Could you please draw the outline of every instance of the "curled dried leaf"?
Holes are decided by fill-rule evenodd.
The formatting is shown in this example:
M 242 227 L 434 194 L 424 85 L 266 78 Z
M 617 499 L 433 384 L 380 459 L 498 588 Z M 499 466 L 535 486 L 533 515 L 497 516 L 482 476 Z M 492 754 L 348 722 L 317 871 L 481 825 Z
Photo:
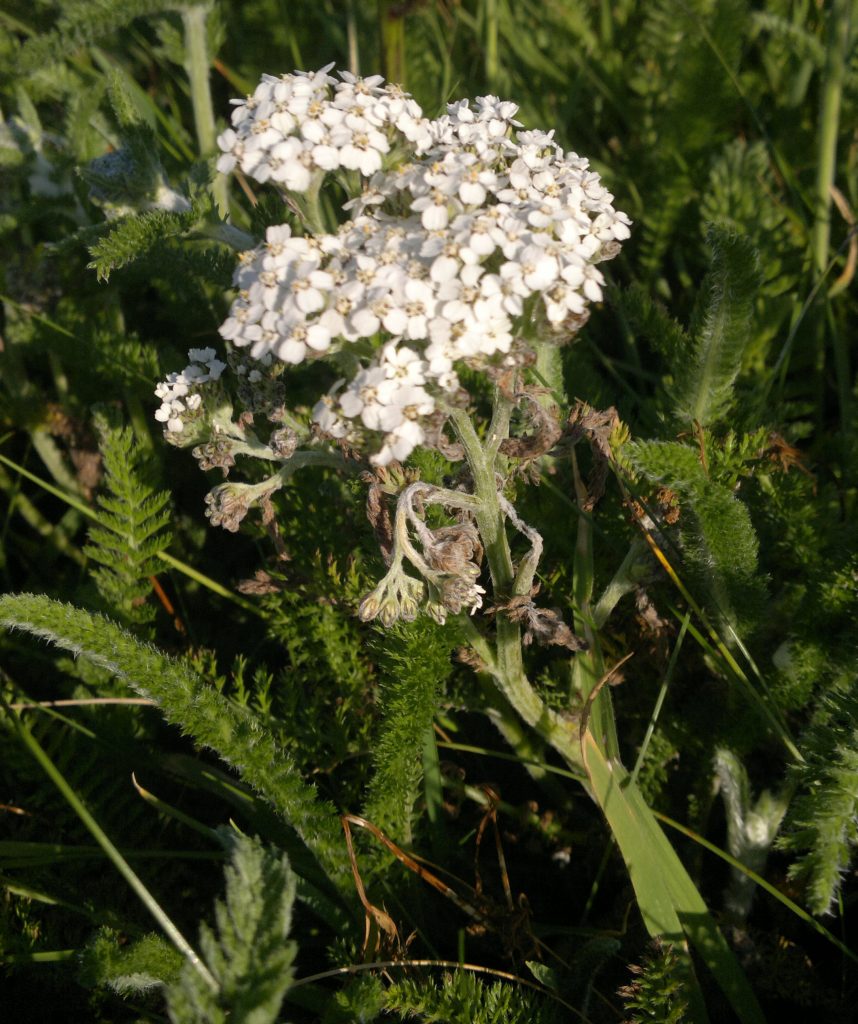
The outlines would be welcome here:
M 523 626 L 525 630 L 522 641 L 527 647 L 535 641 L 544 646 L 562 646 L 575 653 L 587 650 L 589 645 L 583 638 L 577 636 L 563 621 L 559 609 L 542 609 L 535 606 L 533 599 L 539 589 L 536 585 L 529 595 L 514 596 L 509 601 L 496 603 L 488 612 L 503 612 L 510 620 Z
M 288 427 L 281 427 L 271 433 L 269 440 L 269 446 L 278 458 L 285 461 L 292 457 L 298 446 L 298 438 L 294 430 Z
M 519 395 L 528 400 L 528 416 L 531 433 L 524 437 L 504 439 L 500 446 L 500 452 L 511 457 L 526 460 L 533 460 L 545 454 L 553 448 L 560 439 L 563 433 L 556 407 L 545 408 L 537 400 L 537 393 L 546 394 L 545 389 L 527 388 Z
M 428 422 L 424 427 L 425 445 L 436 448 L 449 462 L 458 462 L 463 460 L 465 455 L 463 446 L 459 443 L 450 440 L 445 433 L 445 428 L 448 418 L 446 412 L 438 411 L 427 418 Z
M 572 409 L 569 416 L 564 434 L 569 444 L 574 446 L 578 441 L 584 439 L 588 441 L 593 452 L 594 464 L 586 484 L 587 496 L 582 505 L 582 511 L 591 512 L 604 494 L 608 471 L 612 459 L 611 436 L 621 422 L 616 409 L 612 406 L 605 410 L 597 410 L 579 400 Z
M 366 511 L 367 517 L 372 527 L 386 565 L 391 565 L 393 553 L 393 527 L 391 517 L 385 501 L 385 493 L 377 478 L 367 472 L 362 479 L 369 478 L 370 484 L 367 496 Z
M 283 591 L 285 588 L 264 570 L 260 569 L 255 573 L 253 578 L 242 580 L 237 584 L 237 590 L 241 593 L 247 595 L 264 595 Z

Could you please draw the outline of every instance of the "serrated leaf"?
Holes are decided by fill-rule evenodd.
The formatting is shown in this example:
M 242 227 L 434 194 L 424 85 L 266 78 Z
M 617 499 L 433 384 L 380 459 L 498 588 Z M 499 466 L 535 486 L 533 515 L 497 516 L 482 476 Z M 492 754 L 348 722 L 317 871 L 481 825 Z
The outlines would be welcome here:
M 225 870 L 226 889 L 224 899 L 215 903 L 216 929 L 201 925 L 200 945 L 205 962 L 220 988 L 214 993 L 191 965 L 186 964 L 179 979 L 168 991 L 169 1015 L 174 1024 L 221 1024 L 227 1020 L 232 1024 L 272 1024 L 277 1019 L 283 998 L 292 980 L 297 944 L 288 940 L 295 892 L 295 880 L 286 856 L 248 837 L 234 835 L 231 861 Z
M 677 417 L 708 427 L 729 412 L 733 398 L 732 391 L 750 335 L 754 298 L 760 285 L 758 258 L 754 249 L 744 238 L 716 226 L 710 226 L 706 236 L 711 256 L 710 271 L 704 280 L 692 322 L 692 346 L 686 364 L 675 368 L 672 396 Z

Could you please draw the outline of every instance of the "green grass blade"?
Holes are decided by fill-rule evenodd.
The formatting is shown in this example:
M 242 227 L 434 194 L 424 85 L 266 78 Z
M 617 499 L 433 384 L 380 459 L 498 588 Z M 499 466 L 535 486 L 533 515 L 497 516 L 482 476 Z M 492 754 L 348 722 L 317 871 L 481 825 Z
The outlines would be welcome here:
M 742 1024 L 766 1024 L 763 1014 L 746 978 L 726 941 L 711 916 L 703 899 L 637 787 L 620 764 L 606 759 L 589 730 L 583 737 L 584 756 L 594 795 L 604 812 L 627 866 L 647 930 L 677 944 L 686 936 L 727 997 Z M 701 994 L 694 978 L 690 976 L 691 987 L 689 993 L 694 1021 L 707 1019 Z
M 680 832 L 745 875 L 808 925 L 850 959 L 858 964 L 858 954 L 847 946 L 805 910 L 761 876 L 749 868 L 739 860 L 684 825 L 657 811 L 653 811 L 654 817 Z

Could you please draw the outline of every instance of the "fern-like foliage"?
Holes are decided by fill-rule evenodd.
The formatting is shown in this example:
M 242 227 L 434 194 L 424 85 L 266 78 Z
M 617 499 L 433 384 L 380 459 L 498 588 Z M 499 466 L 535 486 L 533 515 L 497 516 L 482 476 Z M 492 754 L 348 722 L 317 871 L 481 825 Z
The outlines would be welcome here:
M 548 1001 L 522 988 L 497 982 L 485 983 L 471 973 L 463 970 L 450 974 L 445 974 L 439 984 L 431 980 L 405 980 L 394 983 L 384 991 L 385 1009 L 402 1014 L 407 1019 L 444 1024 L 549 1024 L 557 1019 Z
M 671 373 L 677 368 L 681 366 L 692 346 L 692 342 L 685 328 L 676 320 L 671 317 L 664 306 L 653 298 L 652 291 L 637 282 L 622 292 L 618 290 L 613 293 L 616 300 L 636 332 L 645 337 L 663 358 Z
M 178 979 L 184 961 L 180 953 L 164 939 L 155 933 L 148 934 L 127 946 L 121 946 L 116 931 L 106 927 L 99 930 L 81 953 L 80 960 L 79 981 L 88 987 L 106 985 L 121 995 L 132 995 L 144 993 L 161 987 Z
M 131 23 L 135 18 L 159 14 L 185 6 L 175 0 L 124 0 L 120 3 L 114 0 L 67 0 L 58 6 L 59 16 L 52 30 L 29 39 L 22 49 L 18 61 L 19 70 L 25 73 L 39 70 L 46 64 L 62 60 L 75 52 L 94 43 Z
M 793 777 L 800 787 L 800 793 L 789 810 L 786 831 L 777 846 L 798 855 L 790 870 L 790 877 L 805 881 L 807 903 L 812 912 L 819 914 L 830 912 L 858 841 L 858 680 L 846 691 L 828 693 L 820 711 L 803 739 L 802 750 L 806 762 L 793 768 Z
M 689 1002 L 685 993 L 686 989 L 685 965 L 682 959 L 670 945 L 658 946 L 645 957 L 641 965 L 631 965 L 629 969 L 634 976 L 634 981 L 619 990 L 627 1012 L 631 1010 L 631 1015 L 625 1018 L 627 1024 L 684 1024 L 691 1021 Z
M 336 810 L 318 798 L 315 788 L 302 780 L 288 752 L 279 747 L 261 720 L 203 683 L 185 664 L 169 658 L 152 646 L 141 642 L 111 621 L 42 596 L 22 594 L 0 596 L 0 625 L 28 632 L 109 670 L 140 694 L 157 702 L 168 721 L 216 752 L 239 772 L 245 782 L 259 792 L 288 822 L 336 886 L 348 887 L 349 867 Z
M 701 199 L 701 217 L 705 222 L 718 224 L 720 228 L 746 236 L 760 255 L 761 291 L 764 296 L 776 296 L 795 285 L 801 269 L 799 261 L 806 241 L 791 219 L 789 207 L 775 178 L 766 146 L 760 142 L 749 144 L 742 140 L 733 140 L 712 163 L 707 187 Z
M 170 1020 L 177 1024 L 271 1024 L 277 1019 L 283 998 L 292 980 L 296 943 L 288 940 L 295 894 L 295 881 L 287 857 L 248 837 L 238 836 L 235 840 L 230 864 L 225 869 L 226 890 L 224 899 L 215 903 L 216 931 L 203 923 L 200 930 L 200 944 L 203 960 L 217 983 L 217 991 L 209 986 L 192 964 L 186 962 L 178 979 L 167 992 Z
M 729 488 L 709 478 L 701 464 L 696 450 L 679 442 L 635 442 L 627 449 L 633 465 L 649 479 L 659 483 L 679 495 L 684 513 L 681 521 L 686 563 L 693 569 L 707 588 L 721 614 L 732 619 L 739 609 L 749 610 L 759 600 L 761 583 L 757 575 L 758 542 L 748 509 Z
M 639 259 L 640 265 L 645 275 L 650 278 L 662 271 L 662 264 L 687 207 L 694 197 L 694 186 L 688 174 L 679 172 L 667 181 L 660 182 L 651 204 L 652 208 L 651 213 L 643 224 Z
M 675 366 L 673 394 L 676 413 L 687 420 L 708 426 L 723 418 L 731 406 L 733 385 L 740 370 L 751 327 L 754 297 L 759 287 L 760 278 L 757 253 L 746 240 L 713 224 L 706 233 L 710 255 L 710 269 L 705 279 L 695 308 L 691 327 L 692 347 L 682 365 Z
M 713 139 L 723 135 L 728 126 L 736 95 L 731 76 L 738 68 L 743 42 L 743 31 L 748 15 L 746 0 L 688 0 L 678 4 L 673 0 L 656 0 L 646 6 L 646 16 L 638 37 L 638 48 L 641 60 L 639 78 L 633 85 L 647 96 L 653 136 L 659 146 L 682 154 L 686 159 L 697 151 L 710 148 Z
M 634 329 L 649 340 L 664 358 L 669 375 L 664 388 L 671 415 L 682 424 L 696 423 L 708 427 L 722 422 L 733 406 L 733 390 L 750 339 L 755 299 L 760 286 L 759 259 L 752 245 L 732 229 L 721 225 L 711 225 L 706 232 L 711 264 L 701 288 L 688 331 L 675 321 L 644 287 L 634 286 L 618 299 Z
M 152 589 L 150 579 L 164 568 L 157 555 L 168 547 L 172 535 L 165 529 L 170 520 L 169 492 L 156 492 L 148 481 L 144 457 L 129 428 L 117 428 L 110 425 L 104 416 L 96 418 L 104 469 L 104 491 L 98 498 L 98 521 L 89 531 L 90 542 L 84 552 L 101 566 L 91 573 L 107 606 L 127 625 L 142 626 L 154 620 L 155 610 L 146 600 Z
M 115 223 L 104 237 L 88 248 L 92 259 L 87 268 L 95 270 L 99 280 L 107 280 L 113 270 L 119 269 L 144 256 L 166 239 L 179 237 L 191 231 L 211 209 L 211 199 L 200 192 L 192 201 L 188 210 L 177 212 L 160 209 L 127 216 Z
M 423 775 L 422 751 L 425 738 L 437 710 L 439 689 L 451 672 L 450 652 L 456 638 L 425 616 L 413 623 L 403 624 L 387 634 L 382 654 L 382 678 L 381 701 L 383 719 L 380 734 L 374 746 L 375 771 L 369 790 L 365 812 L 366 816 L 399 842 L 409 843 L 412 838 L 414 811 Z

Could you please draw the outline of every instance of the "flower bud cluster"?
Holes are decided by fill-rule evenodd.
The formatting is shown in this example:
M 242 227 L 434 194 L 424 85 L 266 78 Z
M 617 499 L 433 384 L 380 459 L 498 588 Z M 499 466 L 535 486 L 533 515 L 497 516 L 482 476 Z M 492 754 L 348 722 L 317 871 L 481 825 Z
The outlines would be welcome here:
M 346 205 L 352 216 L 334 233 L 295 237 L 287 225 L 268 228 L 264 245 L 242 254 L 234 280 L 239 293 L 219 333 L 237 347 L 248 347 L 254 359 L 272 355 L 290 365 L 333 355 L 361 341 L 359 368 L 350 381 L 342 381 L 316 404 L 312 414 L 320 431 L 358 446 L 369 443 L 372 431 L 383 435 L 370 460 L 379 466 L 404 457 L 426 440 L 429 418 L 459 391 L 457 364 L 480 368 L 515 364 L 540 325 L 560 343 L 586 319 L 588 302 L 601 300 L 603 280 L 597 264 L 616 255 L 629 232 L 629 218 L 614 209 L 611 196 L 584 159 L 561 150 L 550 133 L 518 131 L 517 105 L 490 96 L 449 105 L 447 114 L 433 121 L 418 120 L 411 100 L 376 77 L 362 81 L 344 73 L 332 89 L 327 67 L 316 74 L 265 78 L 253 100 L 239 107 L 233 119 L 244 141 L 243 162 L 257 137 L 268 147 L 268 132 L 295 133 L 290 139 L 314 137 L 313 124 L 330 122 L 330 133 L 361 120 L 402 131 L 407 147 L 402 158 L 382 170 L 382 134 L 373 157 L 355 165 L 368 179 L 361 195 Z M 264 176 L 296 191 L 309 187 L 309 179 L 277 177 L 265 170 Z M 329 169 L 313 156 L 307 168 Z M 219 166 L 226 171 L 234 155 L 231 150 Z
M 155 414 L 156 420 L 165 424 L 165 433 L 168 439 L 179 442 L 187 424 L 201 418 L 203 403 L 202 385 L 219 380 L 227 364 L 217 359 L 214 348 L 188 350 L 189 365 L 181 372 L 172 372 L 155 388 L 155 395 L 163 402 Z
M 421 610 L 443 625 L 448 614 L 458 614 L 466 608 L 472 613 L 481 607 L 485 589 L 476 582 L 480 576 L 483 550 L 476 526 L 469 519 L 474 500 L 471 496 L 437 487 L 418 481 L 405 487 L 398 498 L 393 538 L 393 550 L 389 571 L 377 586 L 361 603 L 358 614 L 364 622 L 377 618 L 387 627 L 397 620 L 412 621 Z M 460 522 L 430 530 L 424 519 L 424 505 L 431 503 L 458 510 Z M 419 574 L 420 580 L 408 575 L 403 568 L 406 559 Z M 423 552 L 416 547 L 410 535 L 412 530 Z

